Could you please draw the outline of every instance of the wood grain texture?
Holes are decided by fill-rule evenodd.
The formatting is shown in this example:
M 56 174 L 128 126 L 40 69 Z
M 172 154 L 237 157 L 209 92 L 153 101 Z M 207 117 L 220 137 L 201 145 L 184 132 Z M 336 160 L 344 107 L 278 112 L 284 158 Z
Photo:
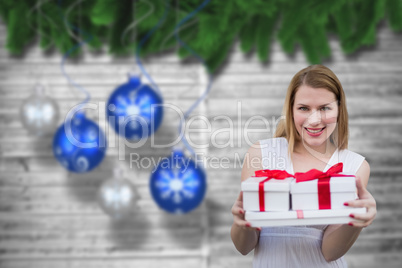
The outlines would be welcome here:
M 13 57 L 4 49 L 6 32 L 5 26 L 0 23 L 0 268 L 36 267 L 45 268 L 98 267 L 170 267 L 231 268 L 250 267 L 253 253 L 243 257 L 234 248 L 229 235 L 232 222 L 231 207 L 240 189 L 240 172 L 244 155 L 250 143 L 273 136 L 273 123 L 280 115 L 289 81 L 295 73 L 308 64 L 301 50 L 297 49 L 293 56 L 285 55 L 278 43 L 272 44 L 270 62 L 260 63 L 255 55 L 243 55 L 238 46 L 234 46 L 227 61 L 215 78 L 210 97 L 193 114 L 202 116 L 210 122 L 210 129 L 200 121 L 194 121 L 190 128 L 203 128 L 209 130 L 202 134 L 195 133 L 188 135 L 191 141 L 205 146 L 196 152 L 205 152 L 208 189 L 203 205 L 187 215 L 171 215 L 161 211 L 153 201 L 149 191 L 149 176 L 158 161 L 170 154 L 171 147 L 153 149 L 151 139 L 139 149 L 126 148 L 123 153 L 118 151 L 119 141 L 105 123 L 102 127 L 108 135 L 110 147 L 103 163 L 90 173 L 80 175 L 67 173 L 52 156 L 52 137 L 36 138 L 28 135 L 19 118 L 19 108 L 23 101 L 31 95 L 34 83 L 41 82 L 46 86 L 46 92 L 56 100 L 63 116 L 84 97 L 63 76 L 60 69 L 61 56 L 57 53 L 44 54 L 36 45 L 27 50 L 23 57 Z M 364 229 L 356 243 L 345 256 L 351 268 L 400 267 L 402 260 L 401 194 L 402 190 L 402 35 L 392 33 L 385 24 L 378 29 L 377 45 L 363 49 L 351 55 L 344 55 L 336 38 L 330 37 L 331 58 L 324 63 L 337 74 L 345 89 L 350 120 L 350 149 L 364 155 L 371 166 L 369 189 L 377 200 L 378 216 L 369 228 Z M 195 58 L 182 64 L 173 53 L 143 59 L 143 63 L 162 91 L 165 103 L 175 105 L 183 111 L 189 108 L 204 89 L 207 75 Z M 66 61 L 65 69 L 71 78 L 91 93 L 93 103 L 103 105 L 115 87 L 126 81 L 126 74 L 134 63 L 133 57 L 112 57 L 106 53 L 96 54 L 86 51 L 79 59 Z M 131 217 L 121 222 L 114 222 L 100 210 L 96 200 L 97 190 L 102 182 L 110 176 L 119 156 L 125 156 L 120 162 L 126 170 L 127 177 L 137 188 L 139 199 Z M 171 110 L 166 110 L 163 125 L 153 138 L 159 145 L 167 144 L 177 139 L 178 114 Z M 97 122 L 100 117 L 99 112 L 89 110 L 88 117 Z M 246 126 L 259 132 L 244 133 Z M 129 156 L 139 156 L 134 162 Z M 233 132 L 224 130 L 232 126 Z

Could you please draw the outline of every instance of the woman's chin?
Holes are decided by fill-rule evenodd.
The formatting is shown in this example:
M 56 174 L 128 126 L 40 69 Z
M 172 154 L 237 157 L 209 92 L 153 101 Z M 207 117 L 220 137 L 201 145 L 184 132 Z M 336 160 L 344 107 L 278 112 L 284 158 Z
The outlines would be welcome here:
M 303 139 L 303 145 L 306 146 L 310 147 L 312 149 L 319 149 L 325 147 L 327 139 Z

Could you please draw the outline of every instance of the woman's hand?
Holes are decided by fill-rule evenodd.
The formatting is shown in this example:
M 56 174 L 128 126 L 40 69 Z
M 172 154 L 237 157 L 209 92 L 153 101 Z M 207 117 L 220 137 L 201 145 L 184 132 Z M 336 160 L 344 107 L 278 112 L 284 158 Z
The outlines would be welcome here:
M 245 220 L 245 212 L 243 208 L 243 194 L 241 191 L 237 199 L 232 207 L 232 211 L 234 222 L 235 225 L 242 228 L 243 229 L 254 230 L 261 231 L 261 228 L 259 227 L 251 227 L 251 224 Z
M 351 201 L 345 202 L 344 205 L 352 207 L 365 207 L 367 210 L 367 212 L 363 214 L 355 214 L 353 213 L 349 215 L 352 218 L 356 219 L 361 221 L 353 221 L 349 223 L 350 226 L 357 227 L 361 227 L 361 228 L 369 226 L 373 221 L 375 217 L 377 212 L 375 199 L 373 197 L 363 184 L 360 177 L 356 177 L 356 183 L 357 191 L 359 199 Z
M 232 211 L 234 222 L 231 229 L 231 237 L 234 244 L 236 248 L 241 254 L 246 255 L 255 248 L 258 243 L 259 239 L 259 235 L 261 228 L 259 227 L 255 228 L 251 227 L 251 224 L 245 220 L 245 212 L 243 208 L 243 194 L 241 191 L 239 195 L 232 208 Z

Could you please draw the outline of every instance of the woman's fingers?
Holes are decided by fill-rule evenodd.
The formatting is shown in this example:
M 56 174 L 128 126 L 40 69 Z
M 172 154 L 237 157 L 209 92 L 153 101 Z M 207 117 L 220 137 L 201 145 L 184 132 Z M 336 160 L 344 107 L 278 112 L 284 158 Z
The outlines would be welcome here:
M 349 215 L 352 219 L 359 220 L 357 221 L 352 221 L 348 224 L 355 227 L 366 227 L 370 225 L 373 221 L 376 216 L 377 212 L 376 206 L 376 202 L 372 195 L 368 192 L 362 184 L 360 178 L 356 183 L 358 190 L 359 200 L 354 200 L 344 203 L 348 206 L 353 207 L 363 207 L 367 209 L 367 213 L 353 213 Z
M 354 219 L 361 220 L 359 221 L 353 221 L 349 222 L 349 225 L 355 227 L 359 227 L 363 228 L 369 226 L 373 221 L 375 216 L 369 215 L 368 216 L 364 215 L 351 214 L 350 216 L 353 216 Z
M 376 203 L 374 199 L 372 198 L 368 199 L 365 199 L 353 200 L 346 202 L 345 201 L 345 205 L 349 206 L 350 207 L 364 207 L 368 208 L 371 207 L 375 207 L 376 205 Z
M 249 222 L 245 220 L 245 213 L 246 213 L 243 208 L 243 203 L 242 192 L 240 192 L 238 197 L 233 206 L 232 207 L 232 212 L 234 220 L 234 223 L 238 226 L 245 229 L 256 230 L 261 231 L 261 228 L 259 227 L 252 227 L 250 222 L 249 224 Z
M 366 212 L 368 213 L 353 213 L 349 215 L 352 218 L 357 220 L 366 221 L 371 221 L 375 218 L 376 214 L 376 210 L 370 209 Z
M 236 202 L 232 208 L 232 213 L 233 215 L 244 219 L 244 213 L 245 213 L 242 207 L 242 206 L 239 205 L 239 202 Z
M 241 191 L 237 199 L 232 207 L 232 214 L 235 215 L 241 216 L 239 215 L 244 215 L 243 204 L 242 197 L 242 193 Z
M 238 226 L 244 229 L 255 230 L 261 231 L 261 227 L 252 227 L 250 222 L 247 221 L 243 219 L 235 218 L 234 219 L 234 223 Z
M 360 177 L 356 177 L 356 184 L 357 192 L 359 199 L 364 199 L 373 198 L 369 191 L 368 191 L 366 187 L 363 183 Z
M 243 193 L 241 190 L 237 199 L 239 201 L 243 201 Z
M 360 198 L 360 195 L 365 193 L 366 191 L 366 189 L 362 182 L 362 181 L 360 177 L 356 177 L 356 186 L 359 198 Z

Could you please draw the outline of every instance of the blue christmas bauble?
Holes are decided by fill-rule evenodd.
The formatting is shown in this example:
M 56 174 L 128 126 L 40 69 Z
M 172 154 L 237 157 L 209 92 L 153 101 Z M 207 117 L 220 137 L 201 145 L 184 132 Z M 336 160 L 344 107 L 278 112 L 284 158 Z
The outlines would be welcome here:
M 147 137 L 153 134 L 159 127 L 162 121 L 163 115 L 163 109 L 162 105 L 163 101 L 160 95 L 155 92 L 151 87 L 145 84 L 141 84 L 140 78 L 137 76 L 130 76 L 129 81 L 116 89 L 111 95 L 108 101 L 106 109 L 107 111 L 107 118 L 109 123 L 119 135 L 131 140 L 139 140 Z
M 66 120 L 58 129 L 55 134 L 53 142 L 53 153 L 58 162 L 68 170 L 73 172 L 80 173 L 88 172 L 90 171 L 101 163 L 105 155 L 107 143 L 104 133 L 96 123 L 86 118 L 84 114 L 77 112 L 71 120 Z
M 199 206 L 203 199 L 206 191 L 206 177 L 203 169 L 196 164 L 192 159 L 186 158 L 181 151 L 174 151 L 171 157 L 163 159 L 158 165 L 151 177 L 150 184 L 150 188 L 153 198 L 159 207 L 170 213 L 181 214 L 189 212 Z

